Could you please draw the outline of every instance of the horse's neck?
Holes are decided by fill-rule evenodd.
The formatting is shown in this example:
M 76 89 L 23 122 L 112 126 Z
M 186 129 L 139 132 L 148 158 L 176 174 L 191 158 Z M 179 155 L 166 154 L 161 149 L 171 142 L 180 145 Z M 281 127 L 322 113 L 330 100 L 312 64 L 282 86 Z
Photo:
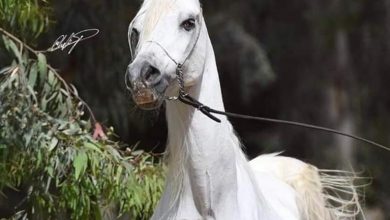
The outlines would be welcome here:
M 177 189 L 177 200 L 187 196 L 196 208 L 200 215 L 205 216 L 212 216 L 215 209 L 229 209 L 234 210 L 237 206 L 237 172 L 236 163 L 239 158 L 243 158 L 242 153 L 239 147 L 239 142 L 233 131 L 232 127 L 225 117 L 221 116 L 222 123 L 217 123 L 211 120 L 201 113 L 193 108 L 178 102 L 167 102 L 167 109 L 168 133 L 168 167 L 169 171 L 167 188 L 171 187 L 171 193 Z M 215 109 L 224 110 L 224 108 L 214 54 L 210 41 L 208 40 L 208 49 L 203 76 L 199 83 L 191 87 L 189 91 L 190 95 L 197 99 L 201 102 Z
M 168 173 L 166 187 L 160 203 L 155 212 L 154 219 L 276 219 L 274 218 L 262 218 L 267 214 L 261 192 L 258 190 L 256 181 L 241 150 L 239 141 L 235 134 L 229 121 L 223 116 L 218 116 L 222 122 L 217 123 L 210 119 L 194 108 L 177 101 L 167 102 L 166 111 L 168 126 Z M 189 89 L 189 94 L 206 105 L 219 110 L 224 110 L 224 108 L 217 69 L 214 54 L 210 40 L 207 35 L 207 51 L 206 60 L 201 80 Z
M 230 124 L 224 116 L 219 117 L 223 123 L 217 123 L 204 115 L 199 111 L 189 106 L 177 101 L 175 102 L 168 102 L 166 106 L 167 107 L 168 137 L 168 149 L 174 164 L 178 164 L 177 158 L 173 158 L 177 153 L 182 159 L 185 164 L 189 158 L 194 159 L 198 162 L 205 164 L 209 162 L 208 158 L 219 158 L 221 148 L 224 147 L 224 142 L 229 142 L 236 139 Z M 189 88 L 188 93 L 193 97 L 206 105 L 219 110 L 224 110 L 224 108 L 217 69 L 213 51 L 210 41 L 209 43 L 203 75 L 200 81 Z
M 212 134 L 219 134 L 223 133 L 226 135 L 233 136 L 233 131 L 224 129 L 228 123 L 225 117 L 219 117 L 223 122 L 219 124 L 211 120 L 201 113 L 192 107 L 177 101 L 175 102 L 167 102 L 167 111 L 168 133 L 169 147 L 181 147 L 182 144 L 189 143 L 196 145 L 204 145 L 202 144 L 211 145 L 210 140 L 214 140 L 219 139 Z M 224 108 L 220 86 L 219 79 L 214 56 L 211 44 L 207 47 L 208 49 L 204 71 L 201 81 L 189 88 L 188 93 L 193 97 L 203 103 L 213 108 L 220 110 L 224 110 Z M 193 136 L 200 138 L 201 139 L 193 139 Z M 203 143 L 202 140 L 208 140 Z M 219 128 L 219 130 L 213 129 L 214 128 Z

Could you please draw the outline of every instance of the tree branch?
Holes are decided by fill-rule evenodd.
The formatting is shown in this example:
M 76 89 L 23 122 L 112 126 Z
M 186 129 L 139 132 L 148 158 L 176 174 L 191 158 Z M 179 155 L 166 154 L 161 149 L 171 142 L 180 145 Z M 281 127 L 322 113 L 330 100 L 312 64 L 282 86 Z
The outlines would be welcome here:
M 48 64 L 47 65 L 47 66 L 56 76 L 61 82 L 69 94 L 73 95 L 75 97 L 86 107 L 93 122 L 95 125 L 97 122 L 97 121 L 95 116 L 88 104 L 71 89 L 69 85 L 58 73 L 53 67 Z M 44 52 L 35 50 L 31 47 L 12 34 L 0 27 L 0 32 L 1 32 L 8 37 L 14 41 L 20 44 L 20 46 L 25 48 L 36 56 L 38 57 L 39 54 Z

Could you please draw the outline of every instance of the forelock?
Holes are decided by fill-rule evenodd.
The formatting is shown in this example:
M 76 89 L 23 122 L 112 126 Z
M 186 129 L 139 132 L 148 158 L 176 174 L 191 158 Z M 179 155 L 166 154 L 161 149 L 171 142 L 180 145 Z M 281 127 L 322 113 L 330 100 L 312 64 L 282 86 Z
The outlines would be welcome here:
M 156 26 L 158 22 L 163 15 L 166 15 L 173 7 L 176 0 L 146 0 L 143 5 L 142 7 L 145 11 L 145 15 L 144 20 L 143 29 L 141 34 L 144 36 L 149 36 Z

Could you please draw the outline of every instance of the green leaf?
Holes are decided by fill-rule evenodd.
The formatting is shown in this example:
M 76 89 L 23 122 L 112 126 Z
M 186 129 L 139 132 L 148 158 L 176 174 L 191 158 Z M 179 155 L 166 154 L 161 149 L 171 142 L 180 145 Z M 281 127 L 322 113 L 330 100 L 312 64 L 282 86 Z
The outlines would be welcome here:
M 29 77 L 28 82 L 31 87 L 34 88 L 35 85 L 37 80 L 38 72 L 36 63 L 34 63 L 31 67 L 29 73 Z
M 117 172 L 116 175 L 115 180 L 118 185 L 121 183 L 121 178 L 123 170 L 123 167 L 122 166 L 118 166 Z
M 142 150 L 135 150 L 137 151 L 133 151 L 132 155 L 137 156 L 139 156 L 143 154 L 145 152 Z
M 100 153 L 102 153 L 102 152 L 97 145 L 94 144 L 89 142 L 85 142 L 84 144 L 84 148 L 85 147 L 92 150 L 96 151 Z
M 24 135 L 25 141 L 25 146 L 27 147 L 30 143 L 31 140 L 34 133 L 34 130 L 31 130 L 31 131 L 27 133 Z
M 50 177 L 54 177 L 54 171 L 53 167 L 48 166 L 46 169 L 46 170 Z
M 22 64 L 23 62 L 22 55 L 15 43 L 11 40 L 10 39 L 8 43 L 9 47 L 14 54 L 17 58 L 18 59 L 18 63 Z
M 51 152 L 58 144 L 59 140 L 55 137 L 54 136 L 51 140 L 51 142 L 49 146 L 49 152 Z
M 55 74 L 50 70 L 48 74 L 48 81 L 49 85 L 53 86 L 55 85 L 57 81 L 56 82 Z
M 10 48 L 10 39 L 4 35 L 2 35 L 2 37 L 5 47 L 6 50 L 9 50 Z
M 38 151 L 37 156 L 36 163 L 36 167 L 39 167 L 41 165 L 42 159 L 42 155 L 41 151 Z
M 40 73 L 40 78 L 43 83 L 46 79 L 47 71 L 47 61 L 45 56 L 41 53 L 39 53 L 38 56 L 38 69 Z
M 12 67 L 6 67 L 0 70 L 0 75 L 4 74 L 8 74 L 12 69 Z
M 48 101 L 47 101 L 46 97 L 43 97 L 41 100 L 41 101 L 40 105 L 41 103 L 40 108 L 45 111 L 47 106 Z
M 87 167 L 88 163 L 88 158 L 87 154 L 83 151 L 80 151 L 79 153 L 74 160 L 73 165 L 73 166 L 75 170 L 75 176 L 76 180 L 79 180 L 80 176 L 83 175 Z
M 64 130 L 63 133 L 69 136 L 71 136 L 79 133 L 80 131 L 80 129 L 76 124 L 72 123 L 70 124 L 69 125 L 69 129 Z

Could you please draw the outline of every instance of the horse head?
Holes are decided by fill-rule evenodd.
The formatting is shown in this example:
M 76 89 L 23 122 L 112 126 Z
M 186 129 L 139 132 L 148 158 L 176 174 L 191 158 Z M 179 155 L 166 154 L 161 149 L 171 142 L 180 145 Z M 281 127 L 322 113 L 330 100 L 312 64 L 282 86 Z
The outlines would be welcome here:
M 140 10 L 134 19 L 129 25 L 128 36 L 132 60 L 127 69 L 126 76 L 127 85 L 132 94 L 134 101 L 140 108 L 148 110 L 159 108 L 167 97 L 177 95 L 179 88 L 179 83 L 177 83 L 177 74 L 178 66 L 184 72 L 183 83 L 185 87 L 193 85 L 200 78 L 203 71 L 204 61 L 206 50 L 206 45 L 202 36 L 203 24 L 202 10 L 198 0 L 146 0 L 143 4 Z

